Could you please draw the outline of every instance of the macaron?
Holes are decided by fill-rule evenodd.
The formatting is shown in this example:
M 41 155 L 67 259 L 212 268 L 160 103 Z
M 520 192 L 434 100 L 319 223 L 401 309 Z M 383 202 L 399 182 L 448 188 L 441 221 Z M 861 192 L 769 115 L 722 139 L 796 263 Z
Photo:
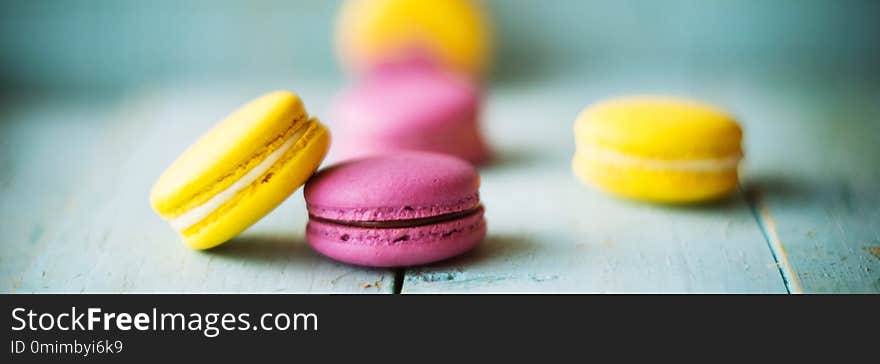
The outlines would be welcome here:
M 460 77 L 424 64 L 411 63 L 378 69 L 341 93 L 332 105 L 334 138 L 336 142 L 332 155 L 337 160 L 408 150 L 435 152 L 456 156 L 476 164 L 484 163 L 490 158 L 490 151 L 480 130 L 480 95 L 477 86 L 466 78 Z
M 206 249 L 219 245 L 240 233 L 272 210 L 303 184 L 316 170 L 329 149 L 329 132 L 317 119 L 309 116 L 298 96 L 285 90 L 264 95 L 244 105 L 203 135 L 168 167 L 153 186 L 150 197 L 151 206 L 182 238 L 187 245 L 195 249 Z
M 735 192 L 738 184 L 738 166 L 743 154 L 741 149 L 742 131 L 735 119 L 725 111 L 695 100 L 665 96 L 631 96 L 601 101 L 586 108 L 579 116 L 574 124 L 576 149 L 572 164 L 575 175 L 587 184 L 619 196 L 648 201 L 671 203 L 691 203 L 717 199 Z
M 309 217 L 305 235 L 311 246 L 323 255 L 342 262 L 363 266 L 390 267 L 419 265 L 441 260 L 464 253 L 479 244 L 486 235 L 484 211 L 479 198 L 479 174 L 468 162 L 451 156 L 422 152 L 403 152 L 398 154 L 368 157 L 346 161 L 322 170 L 305 185 L 305 196 Z
M 344 66 L 355 73 L 364 73 L 379 64 L 394 63 L 414 58 L 426 58 L 447 69 L 478 78 L 489 68 L 491 50 L 491 31 L 483 8 L 476 2 L 468 0 L 415 1 L 409 0 L 348 0 L 343 3 L 338 16 L 336 31 L 337 50 Z

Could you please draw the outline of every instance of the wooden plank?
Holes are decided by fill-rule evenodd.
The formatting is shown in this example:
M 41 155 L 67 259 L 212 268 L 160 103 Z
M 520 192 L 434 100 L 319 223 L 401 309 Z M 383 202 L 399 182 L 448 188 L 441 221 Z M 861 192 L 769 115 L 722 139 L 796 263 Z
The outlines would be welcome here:
M 307 214 L 299 191 L 266 218 L 239 237 L 220 248 L 204 252 L 190 251 L 148 207 L 148 193 L 153 181 L 183 148 L 220 117 L 254 94 L 247 91 L 218 92 L 200 88 L 139 94 L 117 103 L 78 104 L 34 103 L 7 109 L 2 128 L 3 163 L 7 172 L 1 176 L 4 203 L 0 208 L 2 251 L 0 255 L 0 279 L 6 292 L 335 292 L 391 293 L 395 277 L 391 271 L 359 268 L 333 262 L 314 253 L 302 239 Z
M 831 89 L 822 85 L 784 85 L 753 91 L 751 98 L 739 98 L 740 107 L 749 110 L 755 121 L 751 126 L 751 176 L 745 187 L 754 201 L 755 209 L 791 292 L 796 293 L 880 293 L 880 171 L 880 139 L 876 131 L 876 120 L 880 107 L 880 93 L 875 84 L 848 83 Z
M 113 132 L 112 128 L 96 128 L 97 120 L 111 120 L 110 109 L 99 103 L 93 103 L 86 100 L 65 100 L 56 101 L 51 107 L 34 100 L 9 100 L 4 105 L 0 119 L 0 158 L 2 165 L 0 176 L 3 202 L 0 207 L 0 274 L 4 291 L 16 291 L 23 287 L 31 286 L 36 290 L 46 286 L 39 280 L 26 280 L 24 274 L 40 256 L 55 249 L 47 241 L 54 240 L 70 227 L 70 221 L 65 221 L 64 216 L 73 214 L 81 207 L 78 200 L 73 197 L 74 187 L 84 179 L 80 171 L 88 166 L 90 161 L 97 157 L 100 151 L 89 145 L 96 140 L 104 139 Z M 40 270 L 39 274 L 41 279 L 45 274 Z
M 870 126 L 878 106 L 877 89 L 823 88 L 758 74 L 747 77 L 731 71 L 697 75 L 681 72 L 601 76 L 602 72 L 556 84 L 554 79 L 493 89 L 489 95 L 489 133 L 501 153 L 498 164 L 483 170 L 483 192 L 490 232 L 485 244 L 467 256 L 407 271 L 402 292 L 786 292 L 878 292 L 880 277 L 878 222 L 878 139 Z M 392 292 L 394 279 L 392 271 L 363 269 L 335 263 L 314 254 L 301 239 L 306 216 L 300 192 L 234 242 L 212 252 L 193 252 L 185 248 L 147 206 L 147 192 L 154 179 L 179 151 L 207 126 L 243 100 L 260 91 L 250 88 L 224 92 L 204 88 L 132 95 L 123 99 L 7 103 L 0 112 L 0 193 L 0 280 L 4 291 L 17 292 L 191 292 Z M 616 200 L 581 186 L 571 175 L 568 164 L 573 148 L 569 124 L 585 103 L 612 93 L 628 93 L 638 83 L 640 92 L 659 90 L 703 96 L 735 110 L 745 123 L 747 152 L 743 186 L 754 206 L 754 215 L 741 194 L 714 206 L 673 208 Z M 332 90 L 323 84 L 306 86 L 309 109 L 324 116 Z
M 595 98 L 602 86 L 582 87 L 597 79 L 584 81 L 575 79 L 570 83 L 529 85 L 525 88 L 502 88 L 489 95 L 488 127 L 501 156 L 495 165 L 482 171 L 482 197 L 486 207 L 489 235 L 483 245 L 467 255 L 436 264 L 407 270 L 402 289 L 404 293 L 439 292 L 738 292 L 785 293 L 786 289 L 759 227 L 742 194 L 709 206 L 675 207 L 636 203 L 607 196 L 581 185 L 570 172 L 570 160 L 573 150 L 571 123 L 582 107 Z

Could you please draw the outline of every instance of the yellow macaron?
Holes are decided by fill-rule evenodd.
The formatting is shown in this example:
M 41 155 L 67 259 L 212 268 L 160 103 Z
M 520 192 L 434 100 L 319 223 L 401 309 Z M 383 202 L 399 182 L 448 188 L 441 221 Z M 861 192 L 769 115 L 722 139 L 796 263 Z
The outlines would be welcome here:
M 428 56 L 432 60 L 450 69 L 469 76 L 479 76 L 485 72 L 490 62 L 491 44 L 491 33 L 487 18 L 481 6 L 471 0 L 348 0 L 341 7 L 337 23 L 336 36 L 338 52 L 344 65 L 356 72 L 362 72 L 380 64 L 406 60 L 414 56 Z
M 326 154 L 330 143 L 329 132 L 318 120 L 308 115 L 299 97 L 287 91 L 278 91 L 261 96 L 238 109 L 202 136 L 169 166 L 154 185 L 150 197 L 152 208 L 179 233 L 186 244 L 195 249 L 206 249 L 219 245 L 240 233 L 275 208 L 307 180 L 319 166 Z
M 575 175 L 588 184 L 620 196 L 656 202 L 681 203 L 698 202 L 720 198 L 736 190 L 738 179 L 738 164 L 742 157 L 742 130 L 733 117 L 719 109 L 693 100 L 662 96 L 634 96 L 607 100 L 589 106 L 579 116 L 574 125 L 576 149 L 572 164 Z

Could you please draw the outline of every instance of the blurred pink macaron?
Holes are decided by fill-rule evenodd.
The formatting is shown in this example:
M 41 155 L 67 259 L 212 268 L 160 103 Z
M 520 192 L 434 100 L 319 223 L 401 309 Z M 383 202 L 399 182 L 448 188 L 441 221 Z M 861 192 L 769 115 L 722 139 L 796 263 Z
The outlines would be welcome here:
M 481 133 L 479 122 L 479 111 L 480 97 L 478 86 L 472 81 L 443 71 L 427 62 L 412 62 L 401 64 L 391 64 L 377 68 L 339 96 L 333 106 L 333 117 L 334 149 L 330 157 L 337 160 L 409 150 L 436 152 L 456 156 L 475 164 L 486 163 L 490 156 L 490 151 Z
M 309 214 L 306 236 L 311 246 L 323 255 L 342 262 L 364 266 L 389 267 L 420 265 L 445 259 L 461 254 L 473 248 L 483 240 L 486 234 L 484 211 L 479 198 L 479 175 L 472 165 L 456 157 L 428 152 L 400 152 L 393 154 L 374 156 L 348 160 L 322 170 L 307 183 L 304 192 Z

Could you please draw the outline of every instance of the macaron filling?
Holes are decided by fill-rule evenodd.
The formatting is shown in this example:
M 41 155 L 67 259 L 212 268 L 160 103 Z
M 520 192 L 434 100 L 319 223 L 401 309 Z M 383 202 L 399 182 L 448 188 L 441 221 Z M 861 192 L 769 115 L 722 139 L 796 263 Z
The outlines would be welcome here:
M 652 158 L 624 153 L 608 148 L 593 146 L 582 146 L 578 148 L 577 154 L 585 158 L 611 165 L 631 167 L 659 170 L 666 170 L 696 172 L 721 172 L 735 170 L 742 158 L 742 155 L 738 153 L 734 155 L 722 157 L 714 158 L 680 159 L 664 159 Z
M 299 130 L 294 133 L 277 149 L 269 154 L 266 158 L 226 188 L 215 195 L 203 203 L 174 218 L 166 219 L 175 231 L 182 232 L 195 225 L 209 216 L 215 211 L 234 198 L 240 192 L 260 180 L 262 176 L 278 163 L 281 158 L 288 152 L 305 133 L 308 129 L 309 123 L 305 123 Z
M 386 228 L 391 229 L 416 227 L 428 225 L 438 224 L 465 218 L 475 214 L 482 213 L 483 209 L 482 204 L 466 210 L 465 210 L 434 216 L 401 220 L 367 221 L 332 220 L 316 216 L 310 214 L 309 219 L 320 222 L 362 228 L 377 228 L 382 229 Z

